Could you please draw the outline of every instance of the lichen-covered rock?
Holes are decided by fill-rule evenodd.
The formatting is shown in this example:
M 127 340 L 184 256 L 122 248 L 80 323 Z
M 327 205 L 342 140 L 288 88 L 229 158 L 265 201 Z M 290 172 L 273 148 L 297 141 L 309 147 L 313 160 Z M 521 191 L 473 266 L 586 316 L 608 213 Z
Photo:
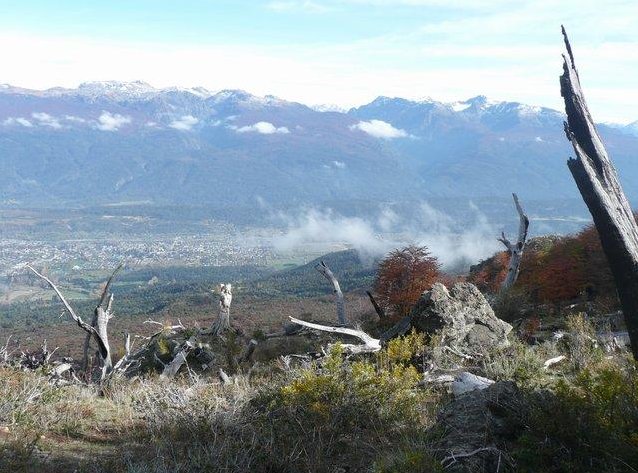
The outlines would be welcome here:
M 438 332 L 443 338 L 442 342 L 448 345 L 460 348 L 465 348 L 472 352 L 481 352 L 496 346 L 506 346 L 508 342 L 507 335 L 512 329 L 511 325 L 496 317 L 488 302 L 476 286 L 470 283 L 457 283 L 449 291 L 443 284 L 435 283 L 431 290 L 424 293 L 411 312 L 411 324 L 415 329 L 428 333 Z
M 529 408 L 525 399 L 515 384 L 510 381 L 501 381 L 493 384 L 481 390 L 474 390 L 460 395 L 442 409 L 438 416 L 436 429 L 441 433 L 435 446 L 436 450 L 441 452 L 441 459 L 446 471 L 465 473 L 514 471 L 515 468 L 507 454 L 508 446 L 517 441 L 524 430 L 524 420 Z

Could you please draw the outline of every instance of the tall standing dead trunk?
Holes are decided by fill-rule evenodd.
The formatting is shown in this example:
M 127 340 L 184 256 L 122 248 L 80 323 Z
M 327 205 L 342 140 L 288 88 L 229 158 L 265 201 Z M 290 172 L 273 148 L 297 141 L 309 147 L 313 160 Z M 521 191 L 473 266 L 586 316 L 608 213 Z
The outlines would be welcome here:
M 218 336 L 230 328 L 230 308 L 232 300 L 232 284 L 221 284 L 220 287 L 219 310 L 217 319 L 211 328 L 211 333 Z
M 565 127 L 566 134 L 573 146 L 576 158 L 569 159 L 567 163 L 580 192 L 592 216 L 614 279 L 627 327 L 634 358 L 638 360 L 638 227 L 630 206 L 619 181 L 617 173 L 606 151 L 587 106 L 581 87 L 570 44 L 564 28 L 562 30 L 568 55 L 563 55 L 563 73 L 560 78 L 561 94 L 564 99 L 567 116 Z
M 505 291 L 514 285 L 518 277 L 524 248 L 528 234 L 529 224 L 529 219 L 523 210 L 517 195 L 514 193 L 512 194 L 517 211 L 519 215 L 519 229 L 517 241 L 514 245 L 507 239 L 503 231 L 502 236 L 498 240 L 506 247 L 510 254 L 510 258 L 508 266 L 508 271 L 506 277 L 501 286 L 501 291 Z
M 331 270 L 325 263 L 322 261 L 314 267 L 333 285 L 333 292 L 336 296 L 336 300 L 337 318 L 340 325 L 347 325 L 347 321 L 345 313 L 345 307 L 344 296 L 340 288 L 339 282 L 334 275 Z
M 91 325 L 96 329 L 104 341 L 106 346 L 109 347 L 108 338 L 108 321 L 113 317 L 112 312 L 113 294 L 109 292 L 112 283 L 116 275 L 123 268 L 123 262 L 116 268 L 108 279 L 102 292 L 98 303 L 94 311 Z M 82 367 L 85 372 L 89 367 L 89 355 L 91 338 L 91 334 L 87 333 L 84 343 L 83 350 L 83 360 Z M 103 377 L 112 369 L 112 360 L 109 348 L 106 359 L 105 357 L 102 361 Z

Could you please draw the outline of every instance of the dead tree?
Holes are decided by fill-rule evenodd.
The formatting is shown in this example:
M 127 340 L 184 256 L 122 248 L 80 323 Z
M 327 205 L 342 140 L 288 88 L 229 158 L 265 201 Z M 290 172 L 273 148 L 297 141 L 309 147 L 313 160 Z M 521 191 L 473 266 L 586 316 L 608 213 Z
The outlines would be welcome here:
M 113 294 L 109 292 L 112 283 L 116 275 L 123 268 L 123 263 L 120 263 L 109 278 L 106 283 L 101 294 L 100 299 L 94 311 L 93 318 L 91 324 L 98 331 L 108 347 L 108 337 L 107 328 L 109 319 L 113 317 L 111 312 L 113 300 Z M 89 364 L 89 355 L 91 335 L 87 333 L 83 348 L 83 355 L 82 370 L 87 371 Z M 109 352 L 109 358 L 108 363 L 112 364 Z
M 529 219 L 523 210 L 517 196 L 514 192 L 512 195 L 520 219 L 518 237 L 516 243 L 512 244 L 506 237 L 504 231 L 499 239 L 510 253 L 510 258 L 508 266 L 508 271 L 506 277 L 501 286 L 501 291 L 505 291 L 512 287 L 518 278 L 522 256 L 528 233 L 529 225 Z
M 567 121 L 564 125 L 566 136 L 572 144 L 576 158 L 570 158 L 567 163 L 580 192 L 591 214 L 600 238 L 601 244 L 613 275 L 628 331 L 634 358 L 638 360 L 638 226 L 615 170 L 595 126 L 584 97 L 569 40 L 563 26 L 562 31 L 568 56 L 563 55 L 563 73 L 560 77 L 561 94 L 564 99 L 567 117 Z
M 122 266 L 118 266 L 107 283 L 101 296 L 98 304 L 94 312 L 95 326 L 87 323 L 77 314 L 58 288 L 48 277 L 40 273 L 31 266 L 26 266 L 37 276 L 44 280 L 54 291 L 64 306 L 66 310 L 79 327 L 83 329 L 97 344 L 102 366 L 102 370 L 100 379 L 104 380 L 111 371 L 113 366 L 112 363 L 111 352 L 108 337 L 108 322 L 113 316 L 111 311 L 112 309 L 113 296 L 108 294 L 108 291 L 113 278 Z
M 325 262 L 322 261 L 314 267 L 333 285 L 333 292 L 336 297 L 336 301 L 337 317 L 339 325 L 347 325 L 347 321 L 345 313 L 345 308 L 344 297 L 342 292 L 338 281 L 330 269 Z
M 230 308 L 232 300 L 232 284 L 221 284 L 220 287 L 219 310 L 217 319 L 211 328 L 210 332 L 214 335 L 218 336 L 230 328 Z

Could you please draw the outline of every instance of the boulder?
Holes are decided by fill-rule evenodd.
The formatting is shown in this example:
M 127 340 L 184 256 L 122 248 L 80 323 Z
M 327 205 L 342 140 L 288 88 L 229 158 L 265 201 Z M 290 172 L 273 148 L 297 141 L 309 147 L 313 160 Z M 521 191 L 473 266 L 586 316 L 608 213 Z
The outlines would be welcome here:
M 511 445 L 516 442 L 525 429 L 524 420 L 528 413 L 529 407 L 523 396 L 515 384 L 510 381 L 502 381 L 490 385 L 482 389 L 473 390 L 457 396 L 439 412 L 435 429 L 441 434 L 434 447 L 440 452 L 442 465 L 449 471 L 463 473 L 515 471 L 515 466 L 506 453 Z
M 416 330 L 432 334 L 438 332 L 443 338 L 442 342 L 447 345 L 475 353 L 484 351 L 489 348 L 509 345 L 507 335 L 512 329 L 511 325 L 496 317 L 488 302 L 476 286 L 470 283 L 457 283 L 449 291 L 443 284 L 435 283 L 431 290 L 425 292 L 414 307 L 410 315 L 411 324 Z

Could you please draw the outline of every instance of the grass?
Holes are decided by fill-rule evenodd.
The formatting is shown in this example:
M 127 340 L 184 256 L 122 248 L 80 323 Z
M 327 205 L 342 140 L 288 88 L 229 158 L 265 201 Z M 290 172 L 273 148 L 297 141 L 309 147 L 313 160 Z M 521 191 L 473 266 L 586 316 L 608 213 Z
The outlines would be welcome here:
M 601 356 L 589 340 L 592 329 L 585 317 L 571 319 L 565 340 L 532 346 L 513 340 L 511 346 L 490 351 L 475 360 L 464 360 L 450 352 L 438 350 L 436 337 L 426 343 L 421 335 L 413 333 L 393 341 L 377 354 L 346 360 L 338 344 L 323 360 L 285 369 L 279 362 L 264 362 L 249 373 L 239 371 L 228 386 L 212 378 L 186 376 L 169 381 L 152 376 L 134 379 L 115 379 L 99 393 L 93 386 L 52 386 L 43 372 L 27 372 L 0 366 L 0 471 L 135 473 L 196 472 L 331 473 L 337 471 L 386 473 L 446 471 L 440 463 L 445 454 L 433 448 L 441 431 L 437 426 L 437 412 L 450 398 L 445 388 L 421 383 L 423 367 L 434 358 L 438 366 L 456 366 L 498 380 L 515 380 L 525 397 L 530 412 L 523 413 L 524 433 L 508 442 L 507 457 L 512 459 L 518 472 L 632 472 L 638 464 L 638 368 L 624 353 Z M 569 359 L 546 370 L 543 360 L 562 353 Z

